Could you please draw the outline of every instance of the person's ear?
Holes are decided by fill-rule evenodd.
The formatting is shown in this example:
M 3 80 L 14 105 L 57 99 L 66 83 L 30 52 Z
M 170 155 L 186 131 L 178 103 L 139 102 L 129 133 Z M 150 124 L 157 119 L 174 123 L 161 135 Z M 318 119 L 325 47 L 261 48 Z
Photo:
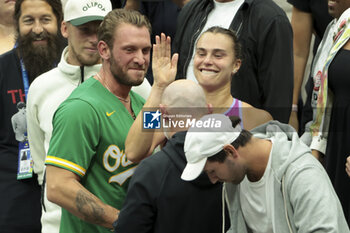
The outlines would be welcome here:
M 230 144 L 226 144 L 228 145 L 225 145 L 223 149 L 228 157 L 234 158 L 234 159 L 238 157 L 238 153 L 236 149 Z
M 101 40 L 101 41 L 98 42 L 97 47 L 100 57 L 104 60 L 109 60 L 111 56 L 111 52 L 112 52 L 110 48 L 109 47 L 106 42 Z
M 61 33 L 64 38 L 68 38 L 69 34 L 68 29 L 68 23 L 66 21 L 62 21 L 61 26 Z
M 232 71 L 232 75 L 236 74 L 240 68 L 241 66 L 241 59 L 236 59 L 234 63 Z

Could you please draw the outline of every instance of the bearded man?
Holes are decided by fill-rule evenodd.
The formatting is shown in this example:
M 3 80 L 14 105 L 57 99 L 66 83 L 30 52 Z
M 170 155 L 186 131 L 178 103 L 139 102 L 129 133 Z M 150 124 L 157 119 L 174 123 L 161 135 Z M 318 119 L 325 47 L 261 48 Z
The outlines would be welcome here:
M 62 207 L 62 215 L 60 227 L 60 232 L 70 233 L 81 232 L 87 233 L 110 232 L 123 204 L 130 178 L 134 172 L 136 165 L 127 159 L 124 152 L 125 148 L 124 142 L 129 129 L 144 103 L 144 99 L 131 90 L 132 86 L 137 86 L 142 84 L 149 65 L 151 45 L 150 37 L 151 31 L 151 26 L 147 18 L 136 11 L 130 11 L 123 9 L 115 9 L 107 14 L 99 27 L 97 49 L 102 59 L 102 65 L 97 74 L 87 80 L 75 89 L 72 93 L 59 107 L 53 116 L 53 129 L 46 160 L 47 199 Z
M 40 187 L 32 173 L 32 163 L 30 153 L 30 149 L 27 141 L 17 141 L 14 132 L 11 121 L 12 116 L 18 112 L 17 105 L 20 102 L 26 103 L 26 94 L 30 84 L 38 75 L 51 69 L 56 65 L 61 52 L 62 38 L 58 32 L 58 27 L 61 23 L 63 14 L 61 0 L 17 0 L 15 7 L 14 18 L 16 26 L 17 40 L 17 44 L 14 49 L 0 56 L 0 155 L 1 159 L 0 168 L 0 198 L 1 202 L 0 215 L 0 230 L 7 233 L 30 232 L 36 233 L 41 231 L 40 218 L 41 213 L 40 200 Z M 20 157 L 23 153 L 27 153 L 27 159 L 21 161 Z

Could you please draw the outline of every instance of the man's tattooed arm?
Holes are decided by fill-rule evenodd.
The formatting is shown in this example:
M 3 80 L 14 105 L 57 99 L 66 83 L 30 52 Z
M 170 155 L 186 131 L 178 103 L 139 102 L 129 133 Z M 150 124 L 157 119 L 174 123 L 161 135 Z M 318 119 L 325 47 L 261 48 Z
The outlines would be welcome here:
M 57 204 L 64 208 L 74 215 L 89 223 L 96 224 L 111 229 L 113 228 L 112 223 L 117 220 L 119 214 L 119 210 L 103 202 L 97 197 L 87 190 L 80 182 L 80 177 L 73 173 L 65 169 L 48 165 L 46 170 L 47 174 L 47 196 L 48 200 Z
M 105 223 L 104 215 L 105 215 L 104 209 L 92 198 L 90 193 L 88 193 L 83 190 L 79 190 L 77 193 L 76 198 L 76 206 L 78 211 L 84 216 L 84 220 L 88 222 L 100 225 L 104 223 Z

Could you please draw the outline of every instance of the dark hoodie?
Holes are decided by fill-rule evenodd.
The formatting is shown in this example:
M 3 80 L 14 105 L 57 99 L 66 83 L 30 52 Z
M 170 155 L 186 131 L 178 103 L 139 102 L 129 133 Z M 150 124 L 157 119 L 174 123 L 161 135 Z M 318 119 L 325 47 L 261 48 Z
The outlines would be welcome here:
M 178 132 L 170 139 L 165 147 L 159 152 L 143 160 L 136 170 L 130 182 L 126 200 L 119 216 L 115 231 L 118 233 L 141 233 L 145 232 L 164 233 L 215 233 L 223 232 L 222 225 L 222 184 L 211 184 L 207 176 L 203 174 L 197 179 L 192 182 L 183 181 L 180 176 L 186 164 L 186 160 L 183 148 L 186 132 Z M 229 221 L 226 217 L 226 229 L 228 229 Z

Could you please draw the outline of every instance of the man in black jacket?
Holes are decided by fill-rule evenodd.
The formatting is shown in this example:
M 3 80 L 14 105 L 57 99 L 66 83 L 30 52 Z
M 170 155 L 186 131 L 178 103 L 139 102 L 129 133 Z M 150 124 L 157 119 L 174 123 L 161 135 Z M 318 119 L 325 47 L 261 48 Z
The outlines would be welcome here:
M 169 121 L 176 122 L 187 121 L 186 117 L 182 117 L 185 113 L 192 116 L 191 120 L 196 119 L 211 111 L 207 106 L 204 93 L 199 85 L 189 80 L 179 80 L 171 84 L 163 91 L 161 102 L 161 110 L 164 117 L 170 117 L 165 122 L 169 126 L 165 134 L 169 140 L 164 148 L 159 152 L 145 159 L 140 163 L 133 176 L 130 182 L 126 199 L 117 221 L 115 232 L 130 233 L 144 233 L 148 232 L 157 233 L 177 233 L 181 232 L 202 233 L 216 233 L 223 232 L 223 215 L 222 184 L 212 185 L 205 173 L 193 182 L 186 182 L 182 180 L 180 176 L 186 164 L 185 154 L 183 149 L 186 132 L 186 127 L 179 127 Z M 226 218 L 226 231 L 228 228 L 228 218 Z M 176 108 L 176 106 L 181 106 L 181 108 Z M 191 112 L 191 108 L 196 110 Z M 144 146 L 142 143 L 138 146 Z
M 254 106 L 268 111 L 272 115 L 274 119 L 284 123 L 288 123 L 292 105 L 293 83 L 293 65 L 292 30 L 288 19 L 282 9 L 277 6 L 272 0 L 193 0 L 184 6 L 178 17 L 177 29 L 173 45 L 173 51 L 179 53 L 179 57 L 177 79 L 182 78 L 192 79 L 190 73 L 192 72 L 191 61 L 193 58 L 195 43 L 201 33 L 211 26 L 220 26 L 234 30 L 237 34 L 243 49 L 243 58 L 242 65 L 237 74 L 233 77 L 231 87 L 231 92 L 233 96 Z

